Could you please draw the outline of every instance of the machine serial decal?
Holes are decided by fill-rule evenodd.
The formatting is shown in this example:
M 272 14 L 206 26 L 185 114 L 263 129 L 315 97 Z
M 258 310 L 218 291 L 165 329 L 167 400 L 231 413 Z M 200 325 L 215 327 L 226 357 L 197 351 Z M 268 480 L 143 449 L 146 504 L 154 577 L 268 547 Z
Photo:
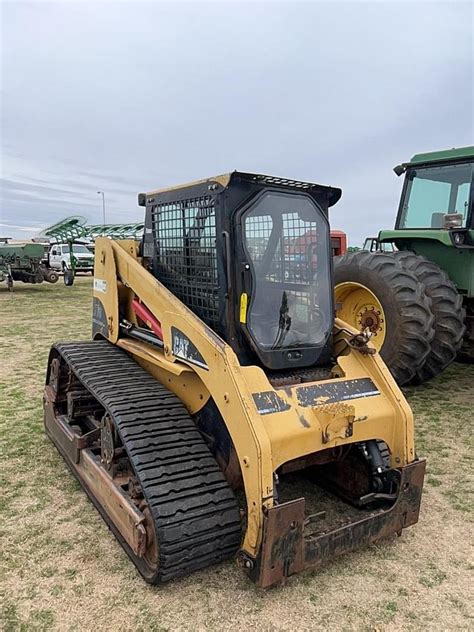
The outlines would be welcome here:
M 94 280 L 94 291 L 105 293 L 107 292 L 107 283 L 105 280 L 96 278 Z
M 171 327 L 172 339 L 172 347 L 173 355 L 195 365 L 208 370 L 209 368 L 204 359 L 196 347 L 184 333 L 174 327 Z
M 376 386 L 370 378 L 361 378 L 337 382 L 314 384 L 302 387 L 296 389 L 297 398 L 300 405 L 306 407 L 311 407 L 324 404 L 380 395 L 380 393 Z

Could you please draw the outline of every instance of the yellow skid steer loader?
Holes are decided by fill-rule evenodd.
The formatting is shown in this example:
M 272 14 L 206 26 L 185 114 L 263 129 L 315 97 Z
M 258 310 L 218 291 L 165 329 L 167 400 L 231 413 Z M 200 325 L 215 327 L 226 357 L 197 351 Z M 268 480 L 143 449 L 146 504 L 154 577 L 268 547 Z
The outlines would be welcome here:
M 334 316 L 331 245 L 327 210 L 340 199 L 341 189 L 269 176 L 237 172 L 141 195 L 138 202 L 146 209 L 143 241 L 100 239 L 96 241 L 93 310 L 93 341 L 58 343 L 51 348 L 44 396 L 47 433 L 143 577 L 150 583 L 160 583 L 235 556 L 239 565 L 263 588 L 283 582 L 286 577 L 413 525 L 418 519 L 425 463 L 415 456 L 412 413 L 399 388 L 370 342 L 370 333 L 353 329 Z

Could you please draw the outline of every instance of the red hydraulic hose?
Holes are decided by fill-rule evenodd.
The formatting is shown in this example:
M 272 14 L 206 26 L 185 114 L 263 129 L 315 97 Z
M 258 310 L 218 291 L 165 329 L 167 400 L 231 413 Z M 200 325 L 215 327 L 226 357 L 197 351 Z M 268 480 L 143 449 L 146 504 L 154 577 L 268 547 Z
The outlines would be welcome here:
M 142 303 L 135 297 L 132 301 L 132 308 L 135 313 L 141 320 L 145 322 L 148 327 L 163 341 L 163 334 L 161 324 L 146 306 Z

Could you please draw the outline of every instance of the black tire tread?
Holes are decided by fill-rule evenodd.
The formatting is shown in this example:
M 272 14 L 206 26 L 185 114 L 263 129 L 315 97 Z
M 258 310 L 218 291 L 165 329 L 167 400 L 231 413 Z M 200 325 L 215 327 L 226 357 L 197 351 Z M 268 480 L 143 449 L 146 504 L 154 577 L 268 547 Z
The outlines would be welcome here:
M 397 305 L 399 324 L 398 331 L 393 334 L 397 336 L 397 343 L 389 347 L 386 343 L 382 346 L 381 355 L 398 384 L 403 385 L 409 383 L 423 365 L 431 350 L 431 341 L 434 336 L 434 317 L 431 311 L 431 300 L 426 294 L 423 286 L 413 273 L 403 268 L 401 264 L 392 254 L 379 252 L 357 251 L 334 257 L 334 285 L 352 280 L 352 274 L 360 275 L 362 279 L 366 278 L 368 269 L 380 278 L 389 289 Z M 385 325 L 388 329 L 389 322 Z
M 422 367 L 417 370 L 412 382 L 419 384 L 433 378 L 454 361 L 462 345 L 465 328 L 464 320 L 466 315 L 463 305 L 463 301 L 455 286 L 444 271 L 436 264 L 421 256 L 409 251 L 399 251 L 393 254 L 404 268 L 415 274 L 424 285 L 426 293 L 432 301 L 431 310 L 434 316 L 434 326 L 435 334 L 431 344 L 431 350 Z

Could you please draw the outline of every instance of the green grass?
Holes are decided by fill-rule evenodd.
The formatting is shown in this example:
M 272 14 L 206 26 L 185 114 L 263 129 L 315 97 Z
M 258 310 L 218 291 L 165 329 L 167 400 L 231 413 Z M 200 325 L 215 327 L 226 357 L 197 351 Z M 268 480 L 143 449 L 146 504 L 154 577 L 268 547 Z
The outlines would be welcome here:
M 474 629 L 472 603 L 468 597 L 472 571 L 472 480 L 473 452 L 472 426 L 474 367 L 454 363 L 443 375 L 421 387 L 407 389 L 406 394 L 415 413 L 417 453 L 427 457 L 427 475 L 420 522 L 398 538 L 390 538 L 367 549 L 336 559 L 316 573 L 307 573 L 291 579 L 286 586 L 265 592 L 257 589 L 232 562 L 202 571 L 182 580 L 160 587 L 149 587 L 140 578 L 44 434 L 42 424 L 42 391 L 50 345 L 56 341 L 90 338 L 91 278 L 82 278 L 70 289 L 61 284 L 32 286 L 18 284 L 11 295 L 0 286 L 0 440 L 1 460 L 0 477 L 1 595 L 1 630 L 89 630 L 264 629 L 378 630 L 421 629 Z

